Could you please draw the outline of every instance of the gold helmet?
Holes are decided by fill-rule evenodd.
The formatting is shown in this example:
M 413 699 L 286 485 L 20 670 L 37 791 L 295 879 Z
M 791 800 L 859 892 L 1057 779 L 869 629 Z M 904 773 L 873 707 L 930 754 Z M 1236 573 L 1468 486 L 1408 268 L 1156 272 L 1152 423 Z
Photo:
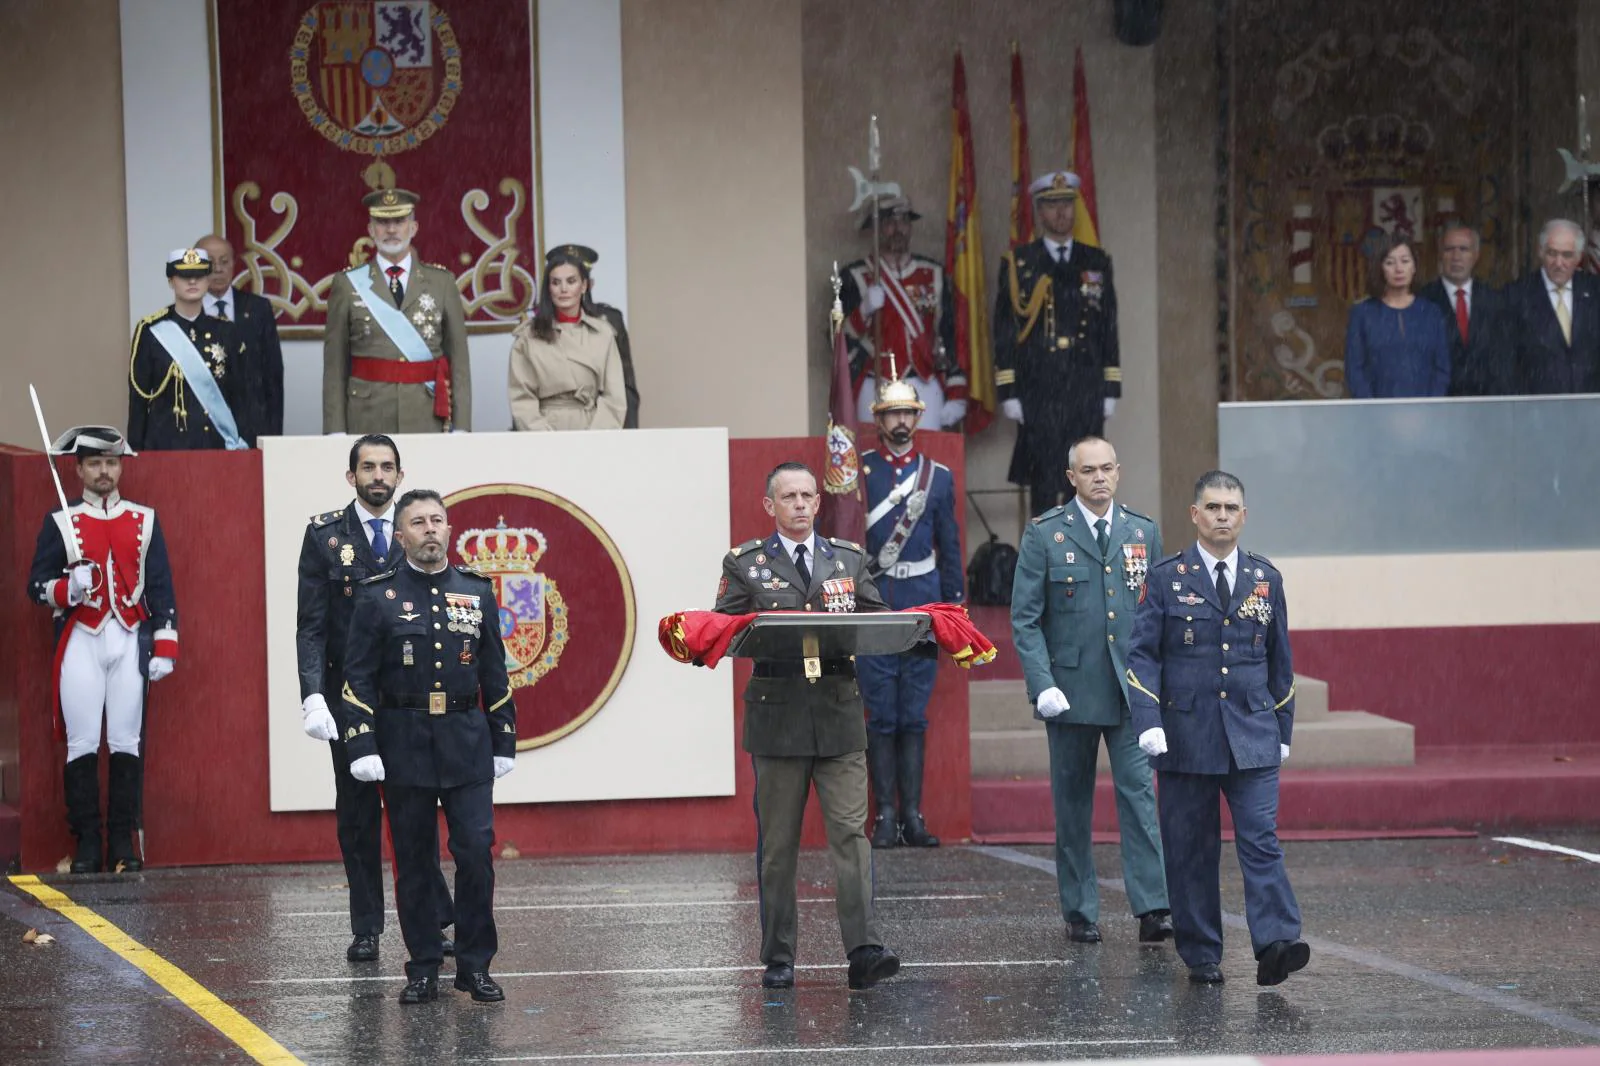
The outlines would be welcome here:
M 892 379 L 880 385 L 877 395 L 877 401 L 871 405 L 871 409 L 874 415 L 890 410 L 905 409 L 924 411 L 926 406 L 910 383 L 899 378 L 893 353 L 888 355 Z

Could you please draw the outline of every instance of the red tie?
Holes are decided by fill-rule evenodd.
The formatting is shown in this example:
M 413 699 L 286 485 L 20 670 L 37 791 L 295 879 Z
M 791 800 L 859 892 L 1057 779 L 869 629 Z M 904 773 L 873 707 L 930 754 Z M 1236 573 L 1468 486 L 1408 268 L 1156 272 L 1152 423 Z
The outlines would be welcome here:
M 1463 344 L 1468 343 L 1469 329 L 1469 318 L 1464 289 L 1457 287 L 1455 295 L 1455 312 L 1458 328 Z

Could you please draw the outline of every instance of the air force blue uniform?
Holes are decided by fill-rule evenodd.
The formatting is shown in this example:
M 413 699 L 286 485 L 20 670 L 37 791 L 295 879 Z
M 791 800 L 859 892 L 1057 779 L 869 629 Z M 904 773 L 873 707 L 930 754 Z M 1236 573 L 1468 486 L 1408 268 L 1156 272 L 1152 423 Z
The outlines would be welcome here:
M 891 609 L 902 610 L 934 602 L 961 602 L 963 598 L 963 568 L 955 508 L 954 478 L 949 469 L 915 450 L 896 458 L 871 449 L 862 455 L 869 519 L 866 548 L 878 589 Z M 893 656 L 861 656 L 856 663 L 858 682 L 868 710 L 868 729 L 874 734 L 925 733 L 927 726 L 926 709 L 935 683 L 938 659 L 909 654 Z M 884 568 L 883 552 L 910 507 L 919 506 L 913 496 L 923 490 L 922 514 L 904 538 L 893 564 Z
M 1159 810 L 1177 949 L 1189 967 L 1221 963 L 1222 933 L 1219 873 L 1221 830 L 1218 794 L 1227 796 L 1245 890 L 1246 915 L 1256 956 L 1273 942 L 1299 939 L 1301 920 L 1276 833 L 1280 745 L 1289 745 L 1293 727 L 1294 683 L 1282 576 L 1265 557 L 1239 549 L 1230 601 L 1223 605 L 1212 575 L 1195 545 L 1149 569 L 1146 597 L 1138 609 L 1127 659 L 1130 706 L 1136 736 L 1156 727 L 1164 728 L 1168 752 L 1150 759 L 1159 776 Z

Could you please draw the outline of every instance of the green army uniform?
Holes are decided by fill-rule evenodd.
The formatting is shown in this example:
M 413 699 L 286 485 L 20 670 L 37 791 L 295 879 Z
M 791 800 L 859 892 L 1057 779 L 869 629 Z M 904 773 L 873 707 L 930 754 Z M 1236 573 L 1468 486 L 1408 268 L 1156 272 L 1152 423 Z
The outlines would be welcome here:
M 1123 876 L 1134 915 L 1169 909 L 1151 769 L 1139 748 L 1129 712 L 1125 657 L 1148 570 L 1161 555 L 1160 532 L 1152 519 L 1114 503 L 1108 512 L 1107 547 L 1103 553 L 1087 515 L 1075 498 L 1034 518 L 1024 531 L 1016 567 L 1011 609 L 1014 643 L 1022 663 L 1028 698 L 1036 707 L 1040 694 L 1053 686 L 1064 692 L 1070 708 L 1046 721 L 1056 832 L 1056 859 L 1061 908 L 1066 922 L 1097 923 L 1099 900 L 1091 849 L 1091 826 L 1098 748 L 1103 735 L 1114 781 L 1120 830 Z
M 846 951 L 883 943 L 874 918 L 871 849 L 864 831 L 869 806 L 864 710 L 851 659 L 822 659 L 820 677 L 806 679 L 801 662 L 756 660 L 744 697 L 743 749 L 751 754 L 756 774 L 757 855 L 762 926 L 761 960 L 768 965 L 794 962 L 797 930 L 796 869 L 805 804 L 812 784 L 816 787 L 836 877 L 838 918 Z M 761 611 L 880 611 L 888 609 L 870 577 L 867 556 L 857 544 L 814 535 L 810 582 L 803 585 L 796 566 L 776 534 L 733 548 L 725 558 L 714 610 L 730 615 Z

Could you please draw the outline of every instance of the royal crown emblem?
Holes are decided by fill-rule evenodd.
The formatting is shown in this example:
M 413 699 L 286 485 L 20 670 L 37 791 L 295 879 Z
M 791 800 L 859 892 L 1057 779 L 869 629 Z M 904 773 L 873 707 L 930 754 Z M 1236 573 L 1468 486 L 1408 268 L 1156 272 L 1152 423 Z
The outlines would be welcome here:
M 548 546 L 544 534 L 535 528 L 508 528 L 502 515 L 493 529 L 469 529 L 457 538 L 456 551 L 463 562 L 494 582 L 499 609 L 499 627 L 506 654 L 506 666 L 513 690 L 534 685 L 557 667 L 569 637 L 569 621 L 566 604 L 554 581 L 537 570 Z

